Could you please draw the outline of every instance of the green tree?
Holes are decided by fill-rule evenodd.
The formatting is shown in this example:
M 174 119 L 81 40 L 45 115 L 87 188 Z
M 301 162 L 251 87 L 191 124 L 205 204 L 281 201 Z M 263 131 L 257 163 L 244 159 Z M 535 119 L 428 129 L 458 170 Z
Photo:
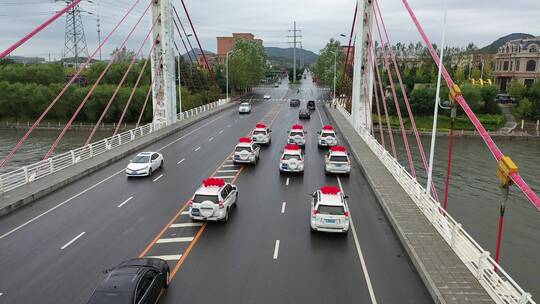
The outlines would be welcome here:
M 499 92 L 498 88 L 494 86 L 482 86 L 480 90 L 481 95 L 484 103 L 483 109 L 483 113 L 492 114 L 500 114 L 501 110 L 498 105 L 495 99 Z
M 266 61 L 266 54 L 263 47 L 260 45 L 251 41 L 242 39 L 237 41 L 229 57 L 229 82 L 230 86 L 237 90 L 241 90 L 246 91 L 252 87 L 259 84 L 261 80 L 264 77 Z
M 460 84 L 464 82 L 465 80 L 465 75 L 463 67 L 459 66 L 458 66 L 456 70 L 454 75 L 455 81 L 456 83 Z
M 321 51 L 316 63 L 315 64 L 315 68 L 316 74 L 319 84 L 331 87 L 333 86 L 334 78 L 334 65 L 336 62 L 336 86 L 340 85 L 346 53 L 345 55 L 342 49 L 340 42 L 332 38 Z
M 510 83 L 510 84 L 508 88 L 508 94 L 513 97 L 517 99 L 520 99 L 526 96 L 528 89 L 525 85 L 521 83 L 516 80 L 515 80 Z
M 520 100 L 518 105 L 515 110 L 519 117 L 524 119 L 531 118 L 533 113 L 533 103 L 526 98 L 524 98 Z
M 431 88 L 418 88 L 413 90 L 410 97 L 410 101 L 413 113 L 416 115 L 428 115 L 433 113 L 433 109 L 435 98 L 436 93 L 435 89 Z

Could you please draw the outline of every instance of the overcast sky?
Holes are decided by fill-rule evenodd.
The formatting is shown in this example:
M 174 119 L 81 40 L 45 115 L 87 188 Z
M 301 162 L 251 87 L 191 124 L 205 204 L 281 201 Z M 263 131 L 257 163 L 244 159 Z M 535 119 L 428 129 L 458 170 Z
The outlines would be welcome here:
M 265 46 L 287 47 L 291 39 L 287 38 L 295 20 L 302 36 L 302 46 L 317 53 L 332 36 L 340 39 L 344 45 L 349 40 L 338 36 L 342 33 L 349 34 L 355 4 L 353 0 L 185 0 L 204 48 L 211 51 L 216 51 L 216 36 L 226 36 L 234 32 L 251 32 L 264 40 Z M 504 35 L 514 32 L 523 32 L 540 36 L 540 23 L 537 16 L 540 11 L 540 0 L 448 0 L 448 16 L 447 44 L 454 46 L 463 46 L 472 41 L 481 47 Z M 61 9 L 61 4 L 50 0 L 0 0 L 0 51 L 4 49 L 42 22 L 55 11 Z M 85 3 L 82 7 L 94 15 L 84 14 L 83 19 L 90 53 L 97 47 L 97 28 L 96 15 L 101 15 L 102 37 L 107 34 L 135 0 L 93 0 L 94 4 Z M 57 58 L 61 56 L 64 42 L 65 18 L 61 18 L 43 32 L 13 53 L 13 55 L 36 56 Z M 379 0 L 385 20 L 393 42 L 418 42 L 420 38 L 403 5 L 401 0 Z M 443 0 L 409 0 L 430 38 L 438 44 L 441 36 L 443 15 Z M 141 0 L 127 23 L 120 28 L 119 32 L 111 37 L 111 43 L 103 53 L 108 55 L 114 47 L 120 44 L 143 11 L 148 2 Z M 150 19 L 147 14 L 127 46 L 132 49 L 137 49 L 150 27 Z M 181 10 L 180 0 L 173 0 L 174 4 Z M 184 21 L 185 16 L 179 11 Z

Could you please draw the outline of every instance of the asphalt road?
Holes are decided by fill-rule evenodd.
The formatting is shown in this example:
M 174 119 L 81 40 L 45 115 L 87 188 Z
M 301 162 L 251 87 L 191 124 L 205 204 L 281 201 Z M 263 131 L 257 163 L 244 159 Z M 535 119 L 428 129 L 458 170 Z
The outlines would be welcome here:
M 165 157 L 165 167 L 150 178 L 126 180 L 123 170 L 129 158 L 121 160 L 41 199 L 32 205 L 0 219 L 0 303 L 84 303 L 101 277 L 101 271 L 134 256 L 161 256 L 167 258 L 173 270 L 173 281 L 160 303 L 325 303 L 360 302 L 365 303 L 426 303 L 432 300 L 405 254 L 360 171 L 356 169 L 347 177 L 325 176 L 323 168 L 323 151 L 316 147 L 316 132 L 329 121 L 323 112 L 314 112 L 311 120 L 302 122 L 308 130 L 305 175 L 279 175 L 278 166 L 279 154 L 285 143 L 286 132 L 297 120 L 298 108 L 290 108 L 285 101 L 261 101 L 262 95 L 269 94 L 278 99 L 300 97 L 304 102 L 309 98 L 319 100 L 328 92 L 319 92 L 308 77 L 300 86 L 300 93 L 284 84 L 278 88 L 258 90 L 246 98 L 253 98 L 253 113 L 240 116 L 234 108 L 198 123 L 151 146 L 146 150 L 159 150 Z M 238 207 L 227 224 L 203 224 L 193 227 L 185 212 L 184 205 L 205 177 L 223 176 L 237 184 L 239 191 Z M 311 234 L 309 230 L 309 194 L 325 184 L 340 185 L 350 197 L 349 202 L 354 228 L 348 235 Z M 257 121 L 272 123 L 273 137 L 272 146 L 263 149 L 258 166 L 233 166 L 228 158 L 238 138 L 249 133 Z

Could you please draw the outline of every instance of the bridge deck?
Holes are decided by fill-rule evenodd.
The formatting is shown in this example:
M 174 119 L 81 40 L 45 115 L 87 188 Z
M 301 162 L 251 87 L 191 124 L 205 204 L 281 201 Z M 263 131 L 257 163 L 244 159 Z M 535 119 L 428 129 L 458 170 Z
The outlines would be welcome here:
M 442 303 L 486 303 L 494 302 L 479 282 L 425 217 L 414 202 L 372 151 L 356 132 L 348 121 L 338 110 L 326 108 L 328 115 L 335 123 L 348 143 L 352 153 L 360 165 L 361 169 L 378 199 L 402 243 L 435 301 Z

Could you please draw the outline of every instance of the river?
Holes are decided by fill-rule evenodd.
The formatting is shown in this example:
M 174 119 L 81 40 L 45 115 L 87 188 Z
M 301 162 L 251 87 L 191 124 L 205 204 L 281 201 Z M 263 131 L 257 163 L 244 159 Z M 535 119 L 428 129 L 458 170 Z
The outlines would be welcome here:
M 481 138 L 456 137 L 454 152 L 452 175 L 448 209 L 451 215 L 458 220 L 473 238 L 483 247 L 494 255 L 500 204 L 502 196 L 496 175 L 497 164 Z M 538 277 L 540 273 L 540 212 L 530 204 L 514 185 L 510 192 L 510 196 L 506 211 L 506 220 L 502 246 L 501 265 L 525 290 L 531 292 L 537 301 L 540 299 L 540 285 Z M 516 162 L 523 177 L 536 192 L 540 194 L 540 141 L 508 140 L 495 140 L 500 148 Z M 40 160 L 58 134 L 58 131 L 40 131 L 36 132 L 7 167 L 0 169 L 4 172 L 19 166 Z M 444 196 L 444 182 L 447 158 L 448 137 L 438 137 L 435 155 L 434 179 L 440 198 Z M 0 157 L 4 157 L 23 134 L 24 130 L 16 131 L 0 130 Z M 88 131 L 70 131 L 55 152 L 59 153 L 80 146 L 86 138 Z M 412 149 L 420 181 L 425 184 L 425 174 L 420 166 L 421 160 L 417 149 Z M 406 156 L 403 143 L 395 134 L 398 157 L 401 163 L 406 165 Z M 429 137 L 423 137 L 422 141 L 428 155 Z M 110 132 L 98 132 L 95 139 L 110 136 Z M 412 136 L 409 140 L 412 146 L 417 146 Z

